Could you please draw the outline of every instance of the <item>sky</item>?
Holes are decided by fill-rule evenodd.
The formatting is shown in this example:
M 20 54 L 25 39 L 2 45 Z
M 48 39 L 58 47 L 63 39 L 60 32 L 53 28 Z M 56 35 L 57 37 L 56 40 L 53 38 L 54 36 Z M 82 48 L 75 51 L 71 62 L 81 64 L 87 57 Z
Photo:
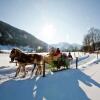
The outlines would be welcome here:
M 100 28 L 100 20 L 99 22 L 100 16 L 100 0 L 0 0 L 0 20 L 5 22 L 13 26 L 26 31 L 30 33 L 39 39 L 49 44 L 53 44 L 61 42 L 75 43 L 82 44 L 84 36 L 86 35 L 88 31 L 91 27 Z

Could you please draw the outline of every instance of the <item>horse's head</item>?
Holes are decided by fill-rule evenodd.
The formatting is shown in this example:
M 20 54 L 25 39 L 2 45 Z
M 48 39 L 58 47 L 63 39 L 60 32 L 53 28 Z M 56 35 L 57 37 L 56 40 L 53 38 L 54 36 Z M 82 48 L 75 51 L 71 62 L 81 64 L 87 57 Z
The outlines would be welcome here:
M 13 48 L 10 53 L 10 56 L 9 57 L 11 58 L 11 62 L 14 62 L 12 61 L 16 60 L 16 58 L 18 58 L 20 56 L 21 52 L 19 49 L 15 48 Z
M 49 64 L 53 61 L 53 58 L 54 56 L 50 54 L 46 54 L 48 55 L 44 55 L 44 61 Z

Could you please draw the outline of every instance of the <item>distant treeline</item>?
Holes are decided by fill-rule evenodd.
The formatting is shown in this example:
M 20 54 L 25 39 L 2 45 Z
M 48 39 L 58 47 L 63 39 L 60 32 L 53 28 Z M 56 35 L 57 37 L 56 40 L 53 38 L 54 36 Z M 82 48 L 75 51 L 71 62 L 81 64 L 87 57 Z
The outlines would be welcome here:
M 86 52 L 92 52 L 100 50 L 100 29 L 92 28 L 90 28 L 87 34 L 88 35 L 85 35 L 83 42 L 82 50 Z

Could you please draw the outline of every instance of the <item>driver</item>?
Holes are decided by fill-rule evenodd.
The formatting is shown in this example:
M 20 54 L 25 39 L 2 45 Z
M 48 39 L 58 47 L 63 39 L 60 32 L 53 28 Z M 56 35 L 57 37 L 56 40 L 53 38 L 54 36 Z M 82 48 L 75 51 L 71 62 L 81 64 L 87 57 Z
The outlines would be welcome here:
M 59 48 L 57 48 L 54 54 L 54 58 L 57 60 L 60 58 L 62 54 Z

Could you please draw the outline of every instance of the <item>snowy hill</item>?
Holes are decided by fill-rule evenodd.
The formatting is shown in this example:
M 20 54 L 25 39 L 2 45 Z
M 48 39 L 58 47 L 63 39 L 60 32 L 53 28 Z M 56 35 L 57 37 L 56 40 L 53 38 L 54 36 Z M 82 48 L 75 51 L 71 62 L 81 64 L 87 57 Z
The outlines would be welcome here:
M 29 33 L 23 30 L 21 30 L 10 25 L 4 22 L 0 21 L 0 45 L 6 45 L 21 46 L 27 46 L 31 47 L 35 49 L 39 46 L 43 47 L 45 50 L 47 48 L 47 44 L 44 42 L 38 39 Z

